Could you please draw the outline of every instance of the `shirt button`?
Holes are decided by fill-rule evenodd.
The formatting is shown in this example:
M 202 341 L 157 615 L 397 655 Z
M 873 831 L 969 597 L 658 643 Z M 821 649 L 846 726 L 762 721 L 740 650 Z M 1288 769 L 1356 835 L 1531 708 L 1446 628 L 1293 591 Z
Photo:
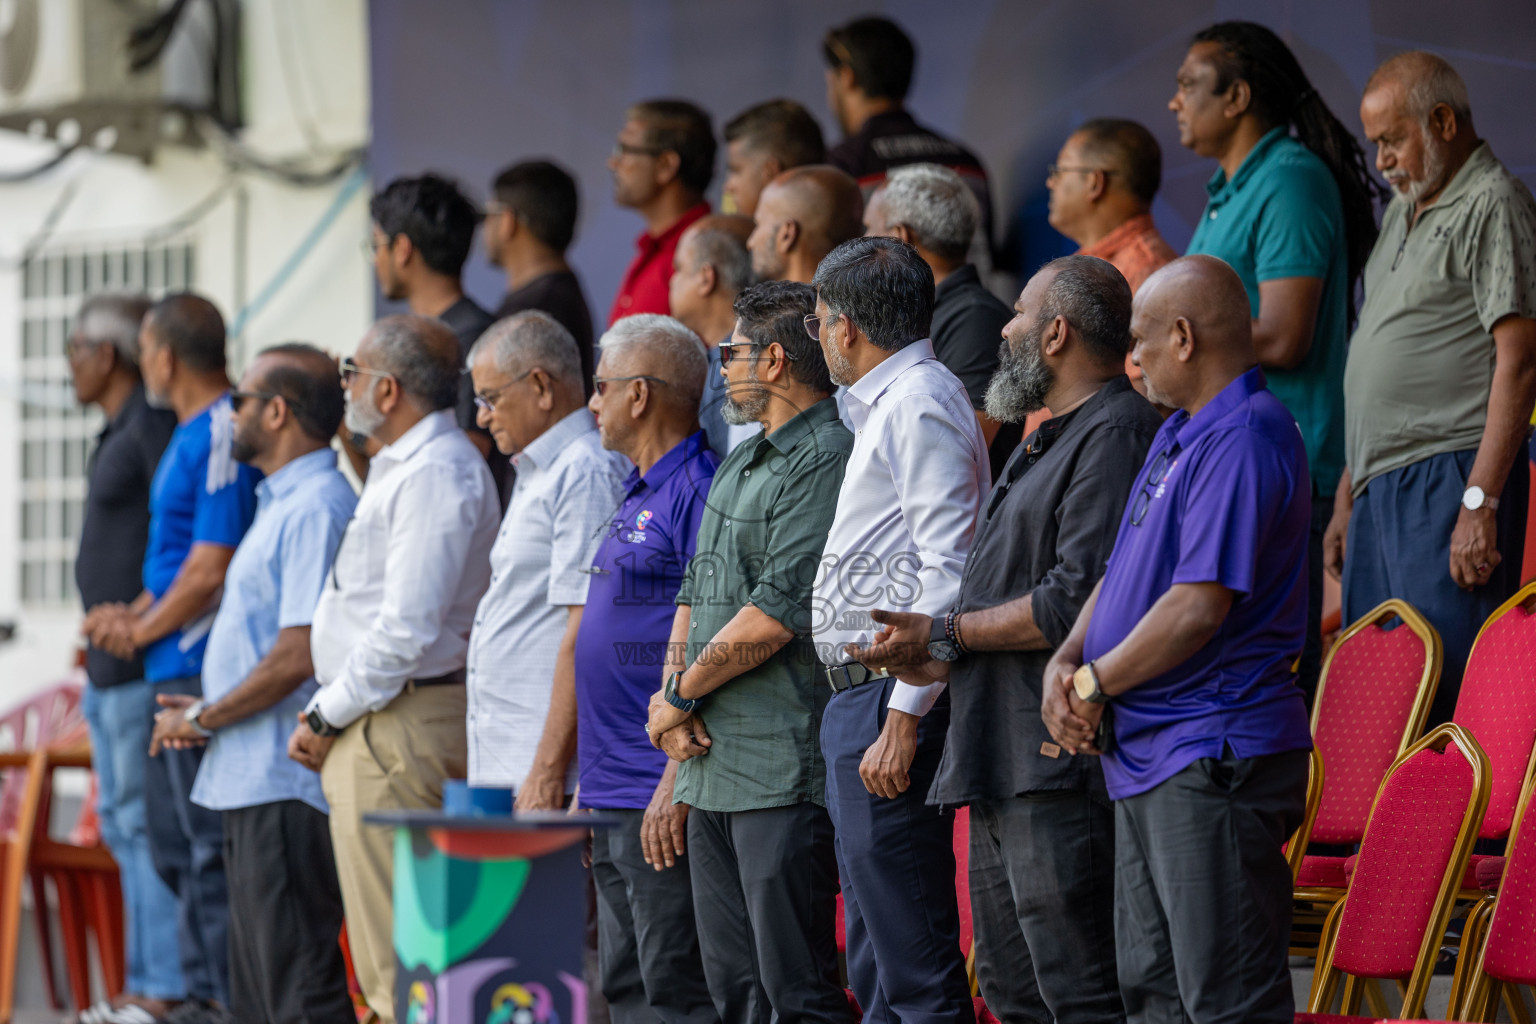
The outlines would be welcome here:
M 743 471 L 743 476 L 745 477 L 750 476 L 750 469 L 748 469 Z
M 724 528 L 728 528 L 731 526 L 731 522 L 729 520 L 725 520 L 723 524 Z
M 696 622 L 692 622 L 690 628 L 693 629 L 697 629 L 698 627 L 698 623 Z
M 1212 210 L 1209 214 L 1209 219 L 1213 221 L 1217 219 L 1218 214 L 1218 210 Z
M 707 576 L 713 577 L 714 573 L 712 569 L 707 571 Z

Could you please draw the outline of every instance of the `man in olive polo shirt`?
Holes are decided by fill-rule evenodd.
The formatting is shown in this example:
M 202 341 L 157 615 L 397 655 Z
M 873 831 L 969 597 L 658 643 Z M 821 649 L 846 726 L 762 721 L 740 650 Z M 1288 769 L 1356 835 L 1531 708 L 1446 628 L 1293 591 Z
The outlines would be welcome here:
M 1344 621 L 1354 620 L 1389 596 L 1407 600 L 1429 619 L 1444 640 L 1444 666 L 1429 723 L 1448 721 L 1454 709 L 1466 659 L 1481 623 L 1520 586 L 1530 467 L 1524 452 L 1536 386 L 1536 200 L 1475 134 L 1465 85 L 1454 69 L 1439 56 L 1413 51 L 1387 60 L 1369 79 L 1360 109 L 1364 132 L 1377 149 L 1376 165 L 1397 192 L 1382 218 L 1381 233 L 1365 271 L 1365 297 L 1344 378 L 1348 466 L 1339 487 L 1327 542 L 1327 569 L 1343 581 Z
M 812 288 L 795 282 L 765 282 L 742 291 L 735 301 L 736 331 L 721 347 L 727 422 L 763 424 L 764 431 L 739 443 L 716 471 L 689 568 L 677 596 L 664 687 L 651 701 L 649 728 L 652 740 L 676 762 L 675 802 L 689 807 L 686 836 L 699 942 L 711 997 L 724 1024 L 752 1024 L 769 1019 L 849 1023 L 849 1007 L 839 981 L 835 936 L 836 859 L 824 792 L 826 772 L 818 741 L 822 713 L 830 696 L 812 646 L 812 587 L 853 440 L 839 419 L 826 362 L 803 322 L 816 306 Z M 654 866 L 661 871 L 685 850 L 681 830 L 670 829 Z

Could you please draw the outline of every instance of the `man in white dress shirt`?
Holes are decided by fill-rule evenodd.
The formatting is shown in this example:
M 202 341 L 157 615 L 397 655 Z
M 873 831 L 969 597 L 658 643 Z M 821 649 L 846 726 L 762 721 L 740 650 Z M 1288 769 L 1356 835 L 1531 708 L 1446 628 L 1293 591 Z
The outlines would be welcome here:
M 321 772 L 354 965 L 364 997 L 383 1024 L 395 1024 L 392 892 L 393 830 L 361 823 L 364 814 L 385 809 L 439 808 L 444 779 L 464 777 L 466 755 L 464 667 L 473 612 L 489 580 L 489 558 L 501 507 L 486 460 L 454 421 L 460 370 L 458 339 L 437 319 L 396 315 L 377 322 L 342 367 L 347 428 L 382 442 L 314 615 L 311 636 L 314 671 L 320 686 L 289 741 L 289 756 Z
M 820 740 L 827 767 L 827 805 L 836 829 L 837 860 L 845 906 L 848 976 L 867 1022 L 973 1022 L 974 1014 L 959 938 L 951 814 L 924 804 L 942 754 L 950 710 L 944 684 L 917 677 L 900 678 L 854 661 L 847 648 L 867 646 L 880 628 L 869 615 L 876 608 L 922 612 L 941 622 L 956 600 L 981 500 L 991 487 L 987 447 L 963 383 L 935 358 L 928 334 L 935 301 L 933 272 L 914 248 L 896 239 L 869 236 L 845 243 L 828 254 L 816 271 L 817 305 L 807 329 L 817 329 L 833 382 L 845 386 L 844 405 L 855 439 L 813 592 L 815 643 L 834 694 L 823 717 Z
M 587 405 L 576 341 L 567 329 L 545 312 L 527 310 L 494 324 L 476 343 L 469 356 L 480 425 L 488 427 L 499 450 L 509 455 L 517 475 L 507 513 L 490 555 L 490 583 L 475 613 L 468 654 L 469 782 L 474 786 L 514 788 L 518 811 L 559 809 L 575 787 L 577 726 L 574 659 L 576 639 L 587 594 L 592 556 L 622 498 L 628 462 L 603 448 L 595 420 Z

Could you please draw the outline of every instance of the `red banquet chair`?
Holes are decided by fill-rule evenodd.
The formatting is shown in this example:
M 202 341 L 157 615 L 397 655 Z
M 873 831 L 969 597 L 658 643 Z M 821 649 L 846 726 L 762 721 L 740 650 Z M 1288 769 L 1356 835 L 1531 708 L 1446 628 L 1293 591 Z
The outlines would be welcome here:
M 1314 935 L 1322 922 L 1324 910 L 1342 898 L 1346 888 L 1345 857 L 1306 854 L 1309 842 L 1355 846 L 1362 840 L 1372 804 L 1382 781 L 1395 759 L 1420 736 L 1435 694 L 1443 661 L 1442 644 L 1436 629 L 1405 601 L 1387 600 L 1350 625 L 1330 649 L 1323 666 L 1312 714 L 1313 744 L 1327 770 L 1311 827 L 1305 822 L 1287 853 L 1293 860 L 1299 936 Z M 1293 940 L 1293 953 L 1313 954 L 1315 943 Z M 1398 628 L 1385 628 L 1393 620 L 1401 620 Z
M 1403 1020 L 1421 1015 L 1436 959 L 1480 823 L 1488 803 L 1490 787 L 1488 759 L 1474 737 L 1460 725 L 1446 723 L 1409 748 L 1395 761 L 1374 802 L 1349 891 L 1328 915 L 1308 1009 L 1309 1014 L 1325 1013 L 1343 979 L 1342 1011 L 1346 1015 L 1357 1013 L 1366 978 L 1404 980 Z

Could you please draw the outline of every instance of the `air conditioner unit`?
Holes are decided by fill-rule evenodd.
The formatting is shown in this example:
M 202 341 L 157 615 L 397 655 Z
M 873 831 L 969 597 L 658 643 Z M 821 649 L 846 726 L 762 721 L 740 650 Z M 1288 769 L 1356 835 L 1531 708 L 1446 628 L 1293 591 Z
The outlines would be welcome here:
M 211 111 L 215 104 L 215 51 L 223 53 L 238 15 L 237 5 L 224 0 L 193 0 L 184 7 L 154 61 L 138 72 L 130 67 L 130 36 L 172 6 L 159 0 L 0 0 L 0 127 L 73 142 L 71 135 L 90 144 L 102 128 L 111 127 L 117 139 L 112 149 L 147 159 L 159 141 L 196 141 L 191 136 L 166 139 L 165 110 Z

